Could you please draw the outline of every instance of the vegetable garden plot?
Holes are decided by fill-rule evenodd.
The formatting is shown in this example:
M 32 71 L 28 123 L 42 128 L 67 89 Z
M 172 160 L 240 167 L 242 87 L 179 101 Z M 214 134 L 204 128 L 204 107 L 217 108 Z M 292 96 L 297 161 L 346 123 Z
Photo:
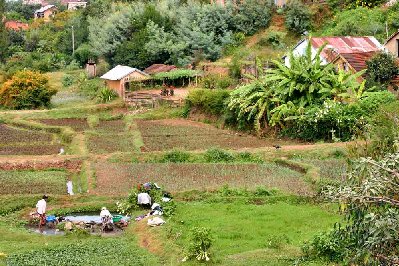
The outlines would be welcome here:
M 125 124 L 123 120 L 110 120 L 108 121 L 100 121 L 99 125 L 94 129 L 98 132 L 105 133 L 121 133 L 125 131 Z
M 59 170 L 54 170 L 32 171 L 26 170 L 28 171 L 0 171 L 0 194 L 66 194 L 66 182 L 68 175 L 67 171 Z
M 234 132 L 226 130 L 218 129 L 210 125 L 186 120 L 175 119 L 177 120 L 167 119 L 169 120 L 158 120 L 150 121 L 138 120 L 137 123 L 147 149 L 151 151 L 160 151 L 174 149 L 197 150 L 201 149 L 201 150 L 213 147 L 228 148 L 252 148 L 270 146 L 281 143 L 282 142 L 274 139 L 261 139 L 248 135 Z
M 81 132 L 89 128 L 89 125 L 87 124 L 87 120 L 82 118 L 83 119 L 75 118 L 65 118 L 61 119 L 40 119 L 39 122 L 47 125 L 56 126 L 65 126 L 70 127 L 77 132 Z
M 47 133 L 42 131 L 34 131 L 23 129 L 19 129 L 7 126 L 8 125 L 0 125 L 0 155 L 44 155 L 57 154 L 61 148 L 61 144 L 55 142 L 52 134 Z
M 47 155 L 58 154 L 62 146 L 58 144 L 52 144 L 45 143 L 41 144 L 28 145 L 14 146 L 7 145 L 3 146 L 0 146 L 0 155 Z
M 48 133 L 35 131 L 26 130 L 18 129 L 2 124 L 0 124 L 0 145 L 7 144 L 9 145 L 15 143 L 20 143 L 43 142 L 48 142 L 52 141 L 52 135 Z
M 87 134 L 86 138 L 87 138 L 88 147 L 90 152 L 96 154 L 100 154 L 116 152 L 132 152 L 136 150 L 133 137 L 127 134 Z
M 265 186 L 269 188 L 276 188 L 287 192 L 301 194 L 307 194 L 311 191 L 307 184 L 304 182 L 300 173 L 272 163 L 264 164 L 164 164 L 160 163 L 138 164 L 107 163 L 102 162 L 95 164 L 97 180 L 96 192 L 107 194 L 114 194 L 127 193 L 135 184 L 144 183 L 150 181 L 159 183 L 164 185 L 166 190 L 175 191 L 181 191 L 197 189 L 202 190 L 219 188 L 226 184 L 232 187 L 236 187 L 254 189 L 258 186 Z

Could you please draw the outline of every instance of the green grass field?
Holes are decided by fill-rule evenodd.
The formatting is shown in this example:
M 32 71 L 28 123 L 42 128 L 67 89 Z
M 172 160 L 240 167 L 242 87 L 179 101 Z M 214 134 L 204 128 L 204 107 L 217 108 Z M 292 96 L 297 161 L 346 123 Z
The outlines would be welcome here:
M 213 203 L 195 202 L 183 203 L 179 207 L 176 215 L 166 229 L 169 233 L 169 237 L 174 237 L 178 231 L 185 232 L 193 226 L 207 227 L 211 229 L 215 244 L 211 251 L 217 264 L 226 265 L 257 265 L 292 265 L 293 261 L 300 257 L 300 247 L 306 241 L 311 239 L 314 235 L 331 227 L 335 222 L 339 220 L 339 216 L 317 205 L 305 204 L 296 204 L 284 202 L 278 202 L 274 204 L 256 205 L 238 201 L 230 203 Z M 187 245 L 187 234 L 176 240 L 181 247 Z

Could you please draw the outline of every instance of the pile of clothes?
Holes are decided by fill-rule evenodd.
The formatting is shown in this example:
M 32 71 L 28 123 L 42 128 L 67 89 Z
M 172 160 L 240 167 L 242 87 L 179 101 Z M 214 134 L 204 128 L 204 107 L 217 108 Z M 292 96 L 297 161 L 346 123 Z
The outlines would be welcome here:
M 150 209 L 150 211 L 146 214 L 141 215 L 135 218 L 136 221 L 139 221 L 147 217 L 156 216 L 152 218 L 148 219 L 147 224 L 150 226 L 158 226 L 167 223 L 163 219 L 158 217 L 163 215 L 164 212 L 162 208 L 161 204 L 152 201 L 152 199 L 150 195 L 152 190 L 161 190 L 161 188 L 155 183 L 148 182 L 142 185 L 138 185 L 138 189 L 140 193 L 138 193 L 137 198 L 137 203 L 144 208 Z M 172 200 L 171 194 L 163 190 L 163 196 L 161 199 L 162 202 L 168 202 Z

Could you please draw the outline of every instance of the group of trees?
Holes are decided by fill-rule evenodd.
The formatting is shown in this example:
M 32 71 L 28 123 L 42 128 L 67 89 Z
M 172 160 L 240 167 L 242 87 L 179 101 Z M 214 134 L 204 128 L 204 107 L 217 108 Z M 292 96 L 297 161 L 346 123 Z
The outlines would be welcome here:
M 32 22 L 28 31 L 9 31 L 7 37 L 1 38 L 2 41 L 8 40 L 8 45 L 0 44 L 0 50 L 3 60 L 8 57 L 4 70 L 15 69 L 9 73 L 9 77 L 18 70 L 18 61 L 20 65 L 19 69 L 27 67 L 42 71 L 49 71 L 38 67 L 33 67 L 28 62 L 31 57 L 30 53 L 40 53 L 45 58 L 53 57 L 59 64 L 52 64 L 51 70 L 67 65 L 74 60 L 82 66 L 89 58 L 96 59 L 102 57 L 111 65 L 122 64 L 130 65 L 139 68 L 144 68 L 154 63 L 170 63 L 182 66 L 195 63 L 202 59 L 215 60 L 221 56 L 224 47 L 237 43 L 236 33 L 249 35 L 268 25 L 272 15 L 273 1 L 267 0 L 256 1 L 252 0 L 245 1 L 237 5 L 229 4 L 225 7 L 214 4 L 201 3 L 201 1 L 163 0 L 156 3 L 144 1 L 137 1 L 133 3 L 114 2 L 107 0 L 93 0 L 88 3 L 87 8 L 75 11 L 60 11 L 49 23 L 39 20 Z M 26 19 L 29 8 L 17 1 L 16 4 L 4 6 L 8 18 Z M 76 51 L 72 56 L 72 29 L 73 29 Z M 0 34 L 6 34 L 0 27 Z

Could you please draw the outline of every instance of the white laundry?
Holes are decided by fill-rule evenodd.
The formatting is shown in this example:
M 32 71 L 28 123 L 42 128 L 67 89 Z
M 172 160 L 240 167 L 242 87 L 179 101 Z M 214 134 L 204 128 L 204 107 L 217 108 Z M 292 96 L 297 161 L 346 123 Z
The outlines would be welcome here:
M 154 218 L 148 220 L 147 224 L 150 226 L 158 226 L 166 223 L 162 218 L 158 217 L 154 217 Z
M 137 197 L 138 204 L 151 204 L 151 198 L 148 193 L 139 193 Z

